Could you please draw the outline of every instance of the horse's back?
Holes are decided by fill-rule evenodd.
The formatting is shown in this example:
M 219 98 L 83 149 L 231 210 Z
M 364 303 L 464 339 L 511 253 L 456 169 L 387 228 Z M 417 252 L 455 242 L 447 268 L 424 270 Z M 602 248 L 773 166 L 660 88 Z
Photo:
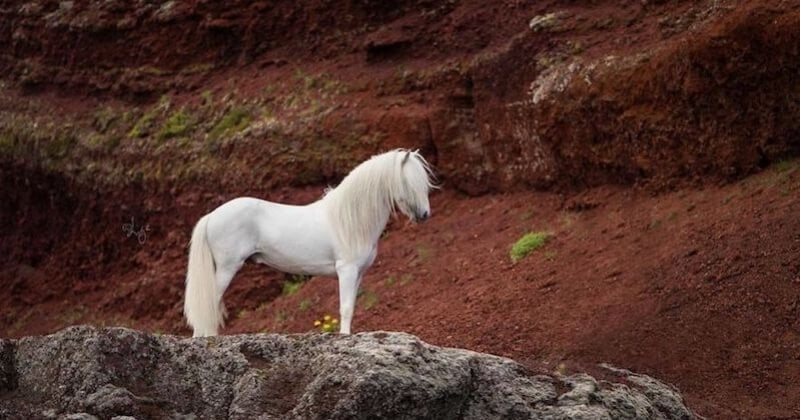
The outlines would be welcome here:
M 250 197 L 239 197 L 222 204 L 209 214 L 209 228 L 212 229 L 220 228 L 229 229 L 237 225 L 246 225 L 254 222 L 259 217 L 263 207 L 262 203 L 267 203 L 263 200 Z

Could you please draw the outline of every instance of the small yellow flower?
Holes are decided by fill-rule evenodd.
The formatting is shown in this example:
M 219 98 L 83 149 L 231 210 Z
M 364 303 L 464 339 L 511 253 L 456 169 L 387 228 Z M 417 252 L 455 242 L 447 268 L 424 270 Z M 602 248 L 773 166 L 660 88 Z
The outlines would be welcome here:
M 323 319 L 325 320 L 323 321 L 329 321 L 331 320 L 331 316 L 329 315 L 324 315 Z
M 314 320 L 314 325 L 315 327 L 319 327 L 322 323 L 321 321 L 317 320 L 315 322 Z
M 322 327 L 324 331 L 330 331 L 330 329 L 331 325 L 326 323 L 325 325 L 324 323 Z
M 335 318 L 334 318 L 331 320 L 331 324 L 335 325 L 338 324 L 338 320 Z

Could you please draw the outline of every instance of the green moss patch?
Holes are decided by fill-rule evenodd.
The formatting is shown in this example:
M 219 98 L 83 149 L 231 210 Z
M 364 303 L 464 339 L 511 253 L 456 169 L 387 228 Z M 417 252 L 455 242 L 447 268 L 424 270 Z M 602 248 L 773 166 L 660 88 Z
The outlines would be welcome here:
M 162 141 L 170 138 L 179 137 L 186 135 L 191 125 L 191 120 L 188 114 L 182 110 L 181 110 L 174 113 L 166 120 L 157 134 L 157 138 Z
M 212 129 L 209 133 L 209 138 L 212 140 L 216 140 L 224 135 L 237 132 L 242 130 L 248 126 L 250 122 L 250 114 L 243 108 L 234 107 L 228 111 Z
M 517 241 L 512 247 L 510 251 L 510 259 L 515 263 L 528 255 L 532 252 L 543 247 L 547 243 L 550 238 L 549 234 L 545 232 L 532 232 L 526 234 Z

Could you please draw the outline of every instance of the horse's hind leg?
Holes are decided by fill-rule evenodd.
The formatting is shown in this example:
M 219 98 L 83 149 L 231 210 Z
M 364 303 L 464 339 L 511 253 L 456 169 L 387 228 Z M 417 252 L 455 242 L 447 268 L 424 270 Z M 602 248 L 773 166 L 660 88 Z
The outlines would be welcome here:
M 218 296 L 218 300 L 223 324 L 224 326 L 224 321 L 227 316 L 227 310 L 224 304 L 223 299 L 224 293 L 230 284 L 235 275 L 241 267 L 244 261 L 238 263 L 219 265 L 216 271 L 216 277 Z

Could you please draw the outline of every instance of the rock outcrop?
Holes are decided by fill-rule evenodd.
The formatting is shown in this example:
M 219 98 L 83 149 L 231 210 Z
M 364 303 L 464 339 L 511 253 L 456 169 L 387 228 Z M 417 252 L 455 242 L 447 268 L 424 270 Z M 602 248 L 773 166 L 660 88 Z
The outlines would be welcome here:
M 124 328 L 71 327 L 53 335 L 0 341 L 0 418 L 113 418 L 120 415 L 141 418 L 260 418 L 271 419 L 420 418 L 443 419 L 535 418 L 566 419 L 572 418 L 691 419 L 695 416 L 675 389 L 649 377 L 606 366 L 602 367 L 615 382 L 600 380 L 586 374 L 569 375 L 533 373 L 509 359 L 457 349 L 435 347 L 407 334 L 376 332 L 351 336 L 258 334 L 199 339 L 152 335 Z

